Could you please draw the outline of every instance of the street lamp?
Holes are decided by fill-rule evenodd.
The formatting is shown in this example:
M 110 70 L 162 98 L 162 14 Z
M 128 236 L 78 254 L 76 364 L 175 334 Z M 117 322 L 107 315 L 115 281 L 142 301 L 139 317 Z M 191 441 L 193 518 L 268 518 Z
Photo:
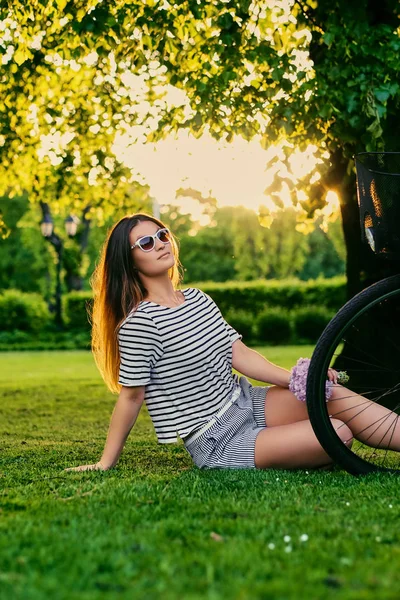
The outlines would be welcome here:
M 69 237 L 74 237 L 76 234 L 78 225 L 80 221 L 79 218 L 74 215 L 69 215 L 65 220 L 65 226 L 66 232 Z
M 43 236 L 46 238 L 50 237 L 52 235 L 54 224 L 50 214 L 46 213 L 40 225 Z
M 40 225 L 41 231 L 44 237 L 51 243 L 55 250 L 57 255 L 56 272 L 56 280 L 55 301 L 52 307 L 55 313 L 55 320 L 56 326 L 62 330 L 63 324 L 61 301 L 62 292 L 61 277 L 64 244 L 62 239 L 54 232 L 54 223 L 50 213 L 50 209 L 47 203 L 41 203 L 43 219 Z M 65 226 L 66 232 L 69 237 L 73 237 L 76 233 L 79 219 L 73 215 L 69 215 L 65 221 Z

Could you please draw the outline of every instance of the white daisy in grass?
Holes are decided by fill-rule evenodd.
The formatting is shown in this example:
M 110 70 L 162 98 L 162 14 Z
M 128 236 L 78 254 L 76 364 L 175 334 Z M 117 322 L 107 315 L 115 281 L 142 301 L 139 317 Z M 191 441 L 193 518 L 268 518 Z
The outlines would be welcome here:
M 283 539 L 285 543 L 287 543 L 291 541 L 291 536 L 287 535 L 285 535 Z

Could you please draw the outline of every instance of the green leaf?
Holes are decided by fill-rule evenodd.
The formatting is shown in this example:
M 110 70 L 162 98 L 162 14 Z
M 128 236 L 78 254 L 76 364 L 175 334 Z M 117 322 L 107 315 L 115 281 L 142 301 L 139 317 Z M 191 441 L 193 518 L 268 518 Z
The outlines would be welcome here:
M 21 65 L 33 57 L 33 54 L 28 48 L 24 47 L 19 47 L 15 52 L 13 55 L 13 59 L 17 65 Z
M 385 103 L 390 96 L 391 94 L 390 89 L 385 88 L 381 88 L 374 91 L 374 94 L 377 99 L 382 103 Z
M 369 131 L 375 139 L 379 138 L 381 137 L 383 132 L 381 127 L 380 122 L 377 118 L 367 127 L 367 131 Z
M 322 39 L 323 39 L 324 44 L 325 44 L 329 47 L 332 43 L 335 38 L 335 36 L 334 32 L 331 32 L 329 31 L 324 34 Z

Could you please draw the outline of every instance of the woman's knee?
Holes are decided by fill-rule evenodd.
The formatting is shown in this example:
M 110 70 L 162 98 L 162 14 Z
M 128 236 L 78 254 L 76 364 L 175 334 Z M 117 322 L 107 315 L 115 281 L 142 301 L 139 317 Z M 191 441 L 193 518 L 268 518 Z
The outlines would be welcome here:
M 347 446 L 351 447 L 353 440 L 353 435 L 351 430 L 344 422 L 339 419 L 331 418 L 331 422 L 336 432 L 340 438 Z

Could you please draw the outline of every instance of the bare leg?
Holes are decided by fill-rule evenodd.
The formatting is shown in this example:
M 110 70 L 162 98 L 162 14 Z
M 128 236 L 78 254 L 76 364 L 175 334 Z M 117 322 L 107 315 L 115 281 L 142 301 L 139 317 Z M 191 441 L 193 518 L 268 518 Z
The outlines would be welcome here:
M 272 427 L 294 423 L 299 421 L 308 420 L 308 413 L 306 403 L 298 400 L 290 390 L 276 386 L 271 386 L 267 392 L 265 402 L 265 419 L 267 427 Z
M 388 409 L 359 395 L 344 387 L 338 385 L 333 387 L 332 397 L 328 404 L 329 415 L 342 421 L 350 428 L 355 438 L 368 445 L 377 448 L 387 448 L 393 450 L 400 451 L 400 416 Z
M 325 452 L 319 443 L 309 422 L 305 403 L 299 402 L 289 390 L 277 387 L 271 387 L 267 394 L 265 410 L 267 428 L 259 433 L 256 440 L 255 451 L 255 464 L 257 468 L 312 468 L 324 466 L 331 464 L 332 460 Z M 332 419 L 332 423 L 344 443 L 352 444 L 352 431 L 341 421 L 337 419 Z
M 255 464 L 257 468 L 281 468 L 285 469 L 308 468 L 314 468 L 328 465 L 333 462 L 320 445 L 309 421 L 305 420 L 286 425 L 269 427 L 261 431 L 257 437 L 255 447 Z M 333 425 L 344 442 L 351 443 L 352 439 L 351 430 L 341 421 L 332 418 Z

